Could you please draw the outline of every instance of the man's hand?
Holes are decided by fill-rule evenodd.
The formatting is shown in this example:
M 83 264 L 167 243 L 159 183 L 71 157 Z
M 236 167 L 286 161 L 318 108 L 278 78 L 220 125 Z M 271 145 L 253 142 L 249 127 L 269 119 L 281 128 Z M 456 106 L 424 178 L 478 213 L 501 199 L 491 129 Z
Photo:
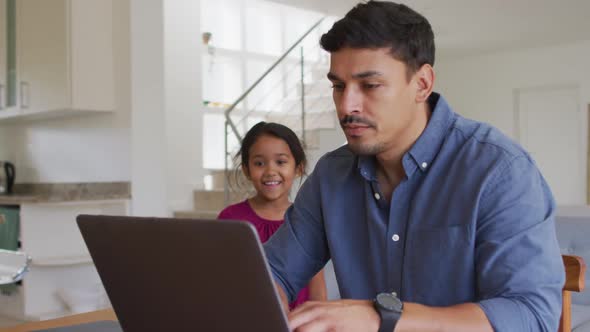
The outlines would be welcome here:
M 373 305 L 372 301 L 366 300 L 338 300 L 336 301 L 309 301 L 290 312 L 288 316 L 290 330 L 296 332 L 316 332 L 339 331 L 364 332 L 362 331 L 375 332 L 379 330 L 380 318 Z

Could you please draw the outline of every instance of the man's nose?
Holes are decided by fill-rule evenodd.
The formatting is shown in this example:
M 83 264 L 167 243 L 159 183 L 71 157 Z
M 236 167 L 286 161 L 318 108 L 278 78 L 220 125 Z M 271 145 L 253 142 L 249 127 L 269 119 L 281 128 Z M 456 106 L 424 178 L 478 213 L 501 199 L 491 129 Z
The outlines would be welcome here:
M 358 113 L 362 111 L 362 96 L 360 92 L 354 87 L 346 87 L 342 92 L 339 103 L 340 103 L 340 107 L 341 111 L 345 113 L 345 114 Z

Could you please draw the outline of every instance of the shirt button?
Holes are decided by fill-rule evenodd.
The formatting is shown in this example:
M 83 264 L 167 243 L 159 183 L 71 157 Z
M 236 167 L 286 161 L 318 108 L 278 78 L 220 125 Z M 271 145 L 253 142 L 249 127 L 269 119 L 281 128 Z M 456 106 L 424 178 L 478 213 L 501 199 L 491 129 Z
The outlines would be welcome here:
M 376 200 L 380 200 L 380 194 L 379 193 L 375 193 L 374 196 Z
M 394 234 L 392 237 L 392 240 L 395 242 L 399 241 L 399 236 L 398 234 Z
M 422 168 L 427 168 L 428 165 L 427 162 L 423 162 L 421 165 Z

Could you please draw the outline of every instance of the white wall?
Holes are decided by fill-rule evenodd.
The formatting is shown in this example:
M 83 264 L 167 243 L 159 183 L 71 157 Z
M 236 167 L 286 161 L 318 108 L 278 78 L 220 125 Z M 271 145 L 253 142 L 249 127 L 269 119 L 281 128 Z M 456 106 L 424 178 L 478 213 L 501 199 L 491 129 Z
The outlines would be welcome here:
M 590 101 L 590 40 L 571 44 L 506 52 L 465 58 L 439 59 L 435 67 L 437 75 L 435 90 L 442 92 L 455 111 L 467 117 L 487 122 L 495 126 L 511 137 L 515 138 L 518 129 L 515 123 L 515 103 L 514 94 L 516 90 L 539 87 L 574 86 L 579 87 L 580 97 L 579 104 L 583 115 L 582 126 L 582 138 L 587 137 L 587 106 Z M 552 128 L 547 128 L 547 135 L 558 135 Z M 584 139 L 582 150 L 587 152 L 587 140 Z M 584 161 L 583 169 L 586 170 L 586 155 L 579 158 Z M 563 171 L 567 173 L 567 165 L 563 165 Z M 586 178 L 579 179 L 585 186 Z M 560 160 L 553 161 L 559 165 Z M 586 201 L 584 196 L 581 200 Z
M 201 155 L 202 112 L 200 107 L 201 97 L 201 50 L 199 16 L 199 1 L 167 0 L 131 0 L 131 29 L 132 125 L 131 129 L 132 177 L 132 207 L 134 215 L 169 216 L 175 210 L 192 210 L 192 189 L 203 187 L 203 175 Z
M 169 211 L 193 209 L 193 189 L 205 187 L 203 181 L 205 173 L 203 169 L 202 154 L 203 147 L 202 140 L 203 125 L 202 98 L 202 78 L 201 70 L 202 46 L 200 38 L 200 1 L 170 0 L 164 0 L 164 36 L 165 44 L 164 49 L 165 87 L 165 111 L 167 115 L 166 125 L 168 144 L 168 182 L 169 192 L 168 205 Z
M 0 160 L 9 160 L 15 163 L 17 175 L 17 182 L 75 182 L 130 181 L 130 143 L 129 136 L 130 118 L 129 75 L 129 13 L 127 1 L 114 1 L 114 54 L 116 103 L 117 109 L 114 114 L 40 120 L 17 124 L 4 124 L 0 126 Z
M 16 141 L 15 137 L 16 131 L 11 126 L 7 125 L 0 125 L 0 160 L 5 161 L 9 161 L 14 162 L 16 158 L 16 150 L 12 147 L 16 144 L 15 141 Z

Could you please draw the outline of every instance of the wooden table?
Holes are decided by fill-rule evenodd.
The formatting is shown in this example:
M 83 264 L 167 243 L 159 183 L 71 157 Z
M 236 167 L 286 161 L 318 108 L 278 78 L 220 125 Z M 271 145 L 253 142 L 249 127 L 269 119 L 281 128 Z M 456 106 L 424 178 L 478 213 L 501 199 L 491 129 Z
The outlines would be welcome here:
M 117 317 L 112 309 L 106 309 L 97 311 L 73 315 L 49 320 L 25 323 L 9 328 L 0 328 L 0 332 L 26 332 L 44 329 L 54 328 L 86 323 L 104 320 L 116 321 Z

